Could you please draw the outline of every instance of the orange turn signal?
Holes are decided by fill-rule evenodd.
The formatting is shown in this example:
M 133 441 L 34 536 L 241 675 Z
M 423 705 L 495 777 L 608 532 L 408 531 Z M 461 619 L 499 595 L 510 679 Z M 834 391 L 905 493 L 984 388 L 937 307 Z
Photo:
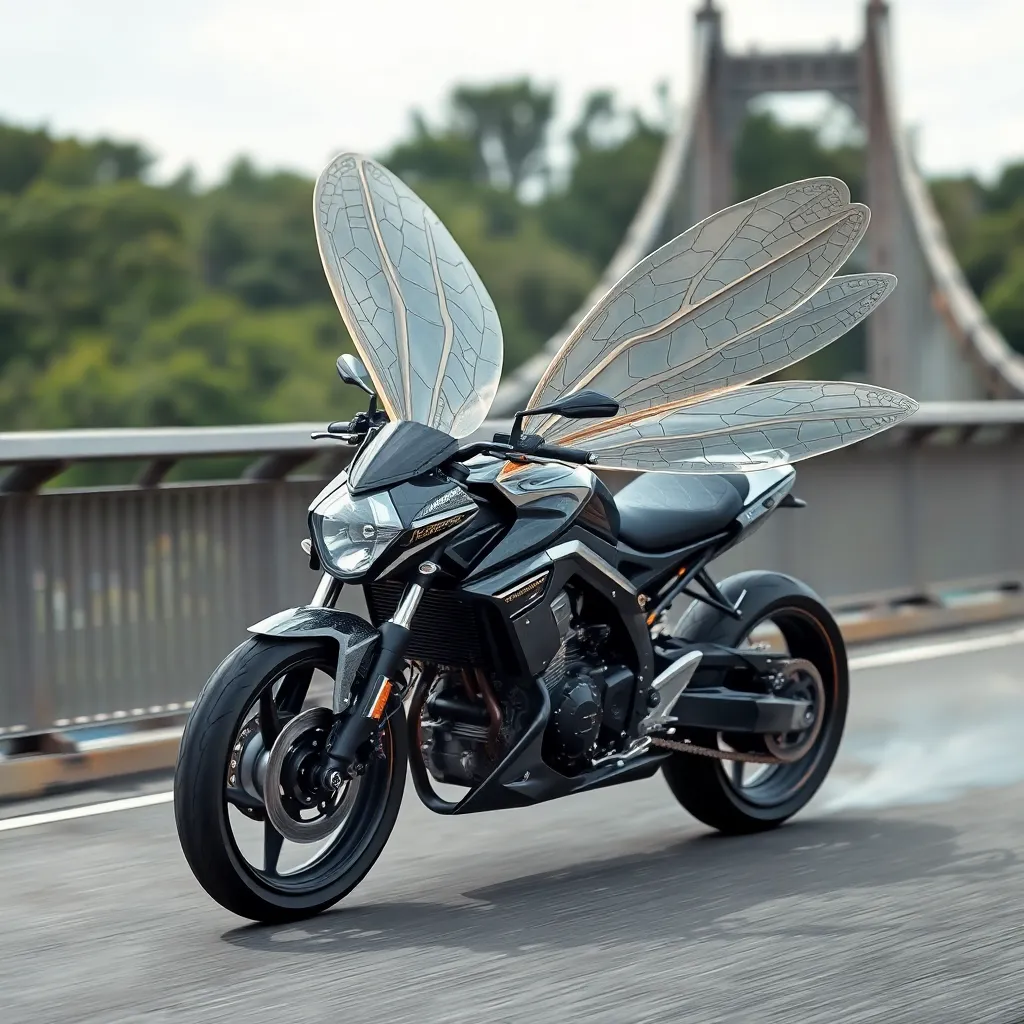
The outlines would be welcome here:
M 392 682 L 385 676 L 372 706 L 369 717 L 375 720 L 379 720 L 385 708 L 392 689 Z

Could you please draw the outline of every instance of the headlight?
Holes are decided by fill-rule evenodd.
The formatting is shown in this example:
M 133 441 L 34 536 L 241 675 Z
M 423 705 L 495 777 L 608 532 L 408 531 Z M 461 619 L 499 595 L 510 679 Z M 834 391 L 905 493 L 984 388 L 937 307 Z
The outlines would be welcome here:
M 326 564 L 330 564 L 340 576 L 352 578 L 363 575 L 376 559 L 403 530 L 401 521 L 387 493 L 352 499 L 346 483 L 311 507 L 311 529 Z

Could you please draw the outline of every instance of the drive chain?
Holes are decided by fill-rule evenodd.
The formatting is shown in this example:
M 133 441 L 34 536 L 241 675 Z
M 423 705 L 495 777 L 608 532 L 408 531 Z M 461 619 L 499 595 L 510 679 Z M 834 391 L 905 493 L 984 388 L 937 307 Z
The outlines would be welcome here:
M 708 757 L 724 761 L 774 765 L 783 763 L 779 758 L 766 754 L 749 753 L 730 751 L 724 751 L 695 744 L 688 741 L 677 741 L 652 735 L 651 742 L 653 746 L 661 747 L 678 752 Z

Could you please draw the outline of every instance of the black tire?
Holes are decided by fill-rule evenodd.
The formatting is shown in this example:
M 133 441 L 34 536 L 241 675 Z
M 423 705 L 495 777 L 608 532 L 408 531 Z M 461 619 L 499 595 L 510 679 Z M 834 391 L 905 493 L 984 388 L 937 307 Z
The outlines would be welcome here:
M 777 827 L 804 807 L 824 782 L 836 755 L 842 737 L 849 697 L 849 678 L 845 644 L 837 624 L 820 599 L 803 582 L 782 574 L 756 571 L 734 575 L 719 585 L 723 593 L 733 602 L 746 590 L 741 606 L 742 618 L 735 620 L 706 605 L 694 602 L 671 632 L 692 642 L 708 642 L 731 647 L 741 644 L 759 622 L 771 617 L 783 632 L 792 655 L 812 661 L 821 674 L 826 694 L 825 715 L 820 734 L 811 750 L 797 762 L 774 770 L 793 780 L 789 787 L 779 785 L 777 800 L 768 789 L 765 799 L 750 800 L 729 782 L 720 760 L 693 754 L 674 754 L 662 768 L 670 789 L 685 809 L 698 820 L 726 834 L 745 834 Z M 715 748 L 718 736 L 693 730 L 689 736 L 693 742 Z M 786 614 L 785 625 L 774 616 Z
M 252 867 L 240 853 L 229 822 L 225 792 L 227 768 L 235 738 L 256 696 L 284 672 L 311 664 L 330 668 L 337 660 L 336 644 L 320 637 L 287 640 L 254 637 L 238 646 L 214 672 L 193 706 L 183 734 L 174 780 L 174 810 L 178 835 L 187 862 L 205 891 L 226 909 L 242 917 L 266 923 L 291 921 L 315 915 L 338 902 L 363 879 L 383 850 L 396 821 L 403 796 L 408 752 L 404 711 L 398 696 L 393 694 L 385 737 L 388 758 L 374 762 L 364 779 L 372 779 L 352 839 L 302 876 L 302 884 L 269 878 Z

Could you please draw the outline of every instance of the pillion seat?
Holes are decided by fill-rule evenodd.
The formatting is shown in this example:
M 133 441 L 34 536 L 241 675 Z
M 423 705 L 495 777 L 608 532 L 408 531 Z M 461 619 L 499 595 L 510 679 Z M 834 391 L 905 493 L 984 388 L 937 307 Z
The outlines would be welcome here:
M 617 493 L 614 500 L 620 515 L 620 538 L 634 549 L 650 552 L 660 552 L 682 547 L 722 530 L 741 512 L 748 492 L 748 480 L 744 474 L 714 475 L 684 475 L 672 473 L 650 472 L 640 476 Z

